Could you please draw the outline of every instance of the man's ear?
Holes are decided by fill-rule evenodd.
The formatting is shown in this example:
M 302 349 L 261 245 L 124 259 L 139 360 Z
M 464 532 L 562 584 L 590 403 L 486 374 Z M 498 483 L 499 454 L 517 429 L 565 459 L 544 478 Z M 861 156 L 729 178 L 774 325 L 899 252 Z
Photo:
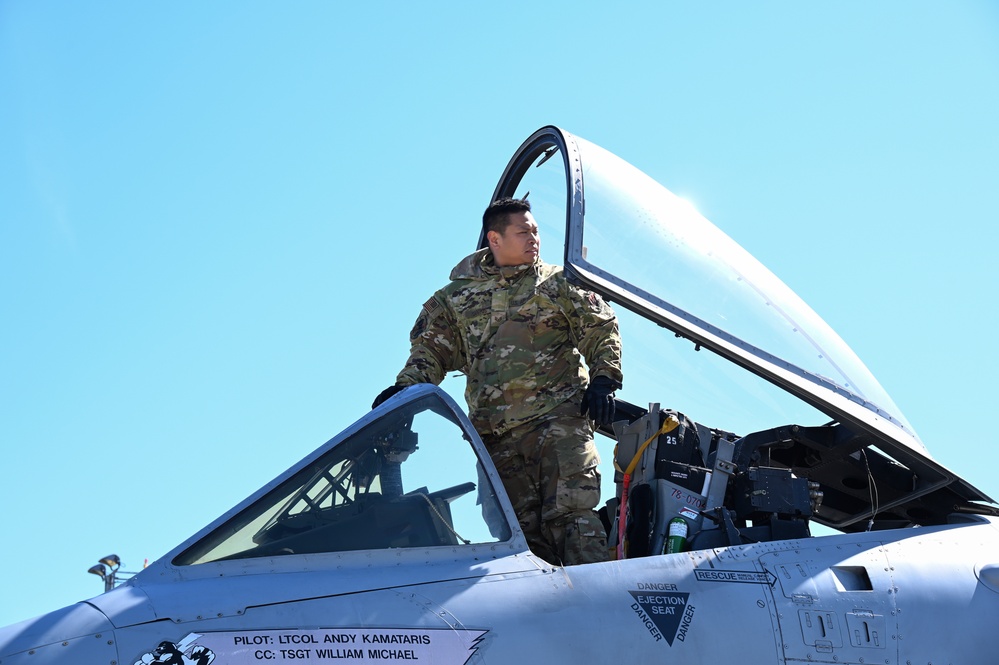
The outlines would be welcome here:
M 489 247 L 495 247 L 498 242 L 500 235 L 497 231 L 491 230 L 487 232 L 487 240 Z

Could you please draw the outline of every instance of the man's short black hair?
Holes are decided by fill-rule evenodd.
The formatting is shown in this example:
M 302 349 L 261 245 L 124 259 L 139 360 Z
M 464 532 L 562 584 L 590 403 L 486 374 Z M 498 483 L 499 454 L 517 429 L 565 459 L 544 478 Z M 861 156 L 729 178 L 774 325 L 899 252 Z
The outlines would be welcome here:
M 496 231 L 502 234 L 510 223 L 509 214 L 520 212 L 526 213 L 531 211 L 531 203 L 526 199 L 502 198 L 494 201 L 488 206 L 483 215 L 483 227 L 485 232 Z

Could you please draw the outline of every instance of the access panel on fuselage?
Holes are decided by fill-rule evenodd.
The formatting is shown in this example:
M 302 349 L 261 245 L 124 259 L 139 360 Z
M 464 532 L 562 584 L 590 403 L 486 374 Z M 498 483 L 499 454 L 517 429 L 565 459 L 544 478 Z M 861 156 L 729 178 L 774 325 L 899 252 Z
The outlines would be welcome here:
M 895 597 L 887 556 L 880 541 L 840 541 L 817 547 L 806 546 L 763 554 L 759 563 L 775 580 L 772 590 L 779 628 L 780 647 L 786 661 L 845 663 L 894 663 L 898 660 Z

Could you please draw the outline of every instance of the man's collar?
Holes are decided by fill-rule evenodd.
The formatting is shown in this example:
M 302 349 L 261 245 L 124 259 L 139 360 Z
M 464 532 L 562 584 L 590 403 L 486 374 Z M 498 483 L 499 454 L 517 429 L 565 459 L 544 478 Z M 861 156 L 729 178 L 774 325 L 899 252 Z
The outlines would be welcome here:
M 480 266 L 485 273 L 492 275 L 499 275 L 507 279 L 515 277 L 529 269 L 536 267 L 542 263 L 538 257 L 534 262 L 511 266 L 497 266 L 492 253 L 487 247 L 484 254 L 480 259 Z

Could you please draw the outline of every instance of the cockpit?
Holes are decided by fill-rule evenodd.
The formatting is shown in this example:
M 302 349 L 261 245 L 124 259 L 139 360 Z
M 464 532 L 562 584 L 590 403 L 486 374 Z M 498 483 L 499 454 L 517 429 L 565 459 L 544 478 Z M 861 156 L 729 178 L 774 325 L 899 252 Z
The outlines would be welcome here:
M 562 264 L 570 278 L 611 302 L 618 313 L 624 345 L 625 385 L 618 398 L 618 422 L 600 432 L 614 442 L 612 456 L 600 441 L 606 502 L 602 512 L 614 558 L 649 556 L 681 549 L 702 549 L 810 536 L 813 523 L 844 532 L 948 523 L 961 513 L 999 514 L 988 497 L 933 460 L 902 413 L 849 347 L 788 287 L 689 204 L 613 154 L 555 127 L 544 127 L 525 141 L 508 165 L 492 197 L 529 198 L 541 229 L 543 261 Z M 174 558 L 175 565 L 331 552 L 492 546 L 509 541 L 517 531 L 512 510 L 485 450 L 455 401 L 434 386 L 413 387 L 391 399 L 252 498 Z

